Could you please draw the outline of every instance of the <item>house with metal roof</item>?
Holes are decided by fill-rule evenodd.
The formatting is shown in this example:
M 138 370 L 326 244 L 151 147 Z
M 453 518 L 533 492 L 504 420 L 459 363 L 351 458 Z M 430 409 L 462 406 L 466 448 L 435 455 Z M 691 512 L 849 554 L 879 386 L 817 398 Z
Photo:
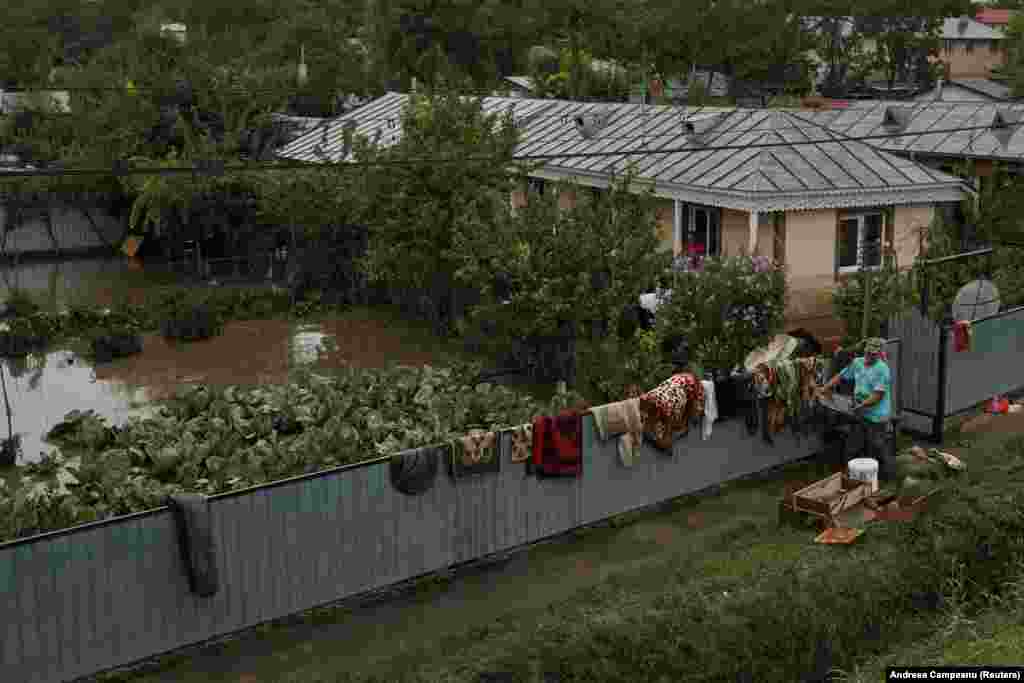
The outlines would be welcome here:
M 845 274 L 881 264 L 879 254 L 865 256 L 865 245 L 886 243 L 901 265 L 909 265 L 920 251 L 922 230 L 929 224 L 937 206 L 963 201 L 970 192 L 959 178 L 835 132 L 813 119 L 810 112 L 724 108 L 687 108 L 490 97 L 483 102 L 485 112 L 511 111 L 522 134 L 515 156 L 545 163 L 532 173 L 530 186 L 513 193 L 513 207 L 528 201 L 531 190 L 543 192 L 560 180 L 598 193 L 631 166 L 640 189 L 652 188 L 657 202 L 658 232 L 663 249 L 678 254 L 732 255 L 743 252 L 768 256 L 787 264 L 791 293 L 790 320 L 829 313 L 830 305 L 821 292 L 829 289 Z M 391 93 L 296 140 L 278 153 L 283 158 L 313 162 L 342 161 L 345 128 L 387 146 L 401 139 L 401 117 L 408 95 Z M 562 198 L 566 206 L 586 198 L 588 193 L 571 192 Z
M 1006 54 L 1002 44 L 1004 36 L 1002 31 L 982 23 L 968 16 L 945 18 L 941 31 L 942 46 L 937 59 L 946 66 L 946 76 L 950 78 L 968 77 L 977 78 L 987 78 L 994 67 L 1002 65 L 1005 61 Z
M 982 177 L 990 175 L 996 162 L 1001 162 L 1010 172 L 1019 173 L 1024 169 L 1024 134 L 1020 130 L 1024 114 L 1024 103 L 968 102 L 928 101 L 924 102 L 863 101 L 850 103 L 842 109 L 808 112 L 801 115 L 838 134 L 849 137 L 884 136 L 869 141 L 877 149 L 897 154 L 934 168 L 948 169 L 953 162 L 970 161 L 975 162 L 975 176 Z

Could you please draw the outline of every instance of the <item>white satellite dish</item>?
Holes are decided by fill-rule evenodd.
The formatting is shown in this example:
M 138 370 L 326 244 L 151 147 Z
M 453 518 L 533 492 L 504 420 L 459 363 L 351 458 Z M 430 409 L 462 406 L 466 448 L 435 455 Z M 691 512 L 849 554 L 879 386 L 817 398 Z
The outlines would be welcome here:
M 952 316 L 954 320 L 970 321 L 989 316 L 999 312 L 1001 303 L 998 289 L 990 280 L 975 280 L 966 284 L 958 291 L 952 306 Z

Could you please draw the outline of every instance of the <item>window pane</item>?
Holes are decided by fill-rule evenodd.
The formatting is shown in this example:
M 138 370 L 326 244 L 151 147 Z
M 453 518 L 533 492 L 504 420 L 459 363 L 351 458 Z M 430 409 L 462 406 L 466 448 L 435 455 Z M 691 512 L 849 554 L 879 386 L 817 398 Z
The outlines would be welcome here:
M 881 246 L 883 217 L 879 214 L 864 216 L 864 231 L 862 247 L 864 252 L 862 256 L 862 263 L 871 266 L 876 266 L 881 264 Z
M 851 267 L 857 265 L 858 229 L 858 223 L 857 219 L 845 219 L 840 221 L 839 234 L 839 267 Z

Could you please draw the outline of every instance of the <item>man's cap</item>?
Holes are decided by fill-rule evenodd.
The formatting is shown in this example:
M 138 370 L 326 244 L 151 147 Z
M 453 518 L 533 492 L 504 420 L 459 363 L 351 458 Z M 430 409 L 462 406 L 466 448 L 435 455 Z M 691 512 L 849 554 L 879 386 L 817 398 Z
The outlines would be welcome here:
M 869 338 L 864 343 L 864 349 L 865 353 L 881 353 L 883 348 L 884 342 L 881 338 Z

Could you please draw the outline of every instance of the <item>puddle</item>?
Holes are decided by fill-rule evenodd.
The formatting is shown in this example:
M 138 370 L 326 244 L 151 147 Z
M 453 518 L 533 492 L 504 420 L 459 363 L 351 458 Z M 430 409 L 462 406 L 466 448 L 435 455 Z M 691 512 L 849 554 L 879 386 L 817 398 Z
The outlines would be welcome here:
M 110 423 L 120 426 L 132 415 L 145 415 L 151 408 L 146 405 L 150 398 L 143 387 L 134 387 L 115 382 L 98 382 L 92 367 L 81 360 L 75 352 L 65 348 L 42 354 L 35 354 L 19 359 L 1 359 L 0 366 L 11 409 L 11 423 L 16 434 L 20 435 L 22 451 L 20 462 L 38 461 L 41 453 L 51 451 L 53 447 L 41 438 L 69 412 L 76 409 L 92 409 L 107 418 Z M 6 413 L 0 421 L 0 432 L 5 437 L 9 436 Z

